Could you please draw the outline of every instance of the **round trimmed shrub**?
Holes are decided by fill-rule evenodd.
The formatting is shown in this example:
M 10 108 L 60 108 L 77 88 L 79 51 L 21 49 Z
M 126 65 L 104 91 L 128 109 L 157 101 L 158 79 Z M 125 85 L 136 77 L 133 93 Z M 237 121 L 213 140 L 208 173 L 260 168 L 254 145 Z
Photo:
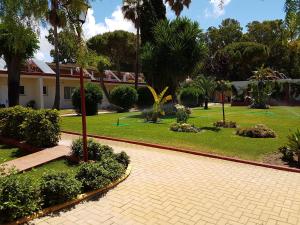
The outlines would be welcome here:
M 92 115 L 96 115 L 98 112 L 98 104 L 101 104 L 103 97 L 102 91 L 99 85 L 93 83 L 89 83 L 85 85 L 85 91 L 86 109 L 86 113 L 88 116 Z M 81 101 L 80 88 L 76 88 L 72 95 L 72 103 L 75 110 L 79 113 L 81 113 Z
M 138 96 L 137 92 L 133 87 L 127 86 L 118 86 L 112 90 L 110 97 L 113 104 L 123 109 L 119 110 L 122 111 L 129 111 L 129 109 L 131 109 L 137 101 L 138 100 Z
M 138 95 L 138 99 L 137 104 L 139 108 L 146 108 L 150 107 L 154 104 L 154 100 L 151 92 L 147 87 L 139 87 L 137 91 Z
M 275 131 L 274 131 L 266 126 L 267 125 L 262 124 L 258 124 L 253 127 L 247 128 L 241 128 L 237 129 L 237 130 L 236 134 L 240 136 L 248 137 L 253 138 L 276 138 L 276 134 Z
M 180 92 L 180 100 L 183 105 L 187 107 L 196 107 L 202 105 L 204 101 L 204 98 L 201 92 L 197 89 L 193 87 L 186 87 L 188 88 L 183 88 Z
M 42 177 L 41 184 L 41 192 L 45 206 L 50 206 L 65 202 L 72 199 L 76 198 L 79 193 L 80 195 L 81 189 L 81 183 L 73 177 L 67 173 L 63 172 L 50 172 L 46 174 L 45 173 Z
M 116 154 L 116 160 L 120 163 L 126 167 L 128 166 L 130 162 L 130 158 L 127 154 L 127 153 L 123 151 L 121 152 Z
M 5 177 L 1 177 L 0 182 L 0 224 L 7 222 L 29 215 L 41 209 L 41 197 L 39 187 L 31 178 L 23 175 L 10 175 Z

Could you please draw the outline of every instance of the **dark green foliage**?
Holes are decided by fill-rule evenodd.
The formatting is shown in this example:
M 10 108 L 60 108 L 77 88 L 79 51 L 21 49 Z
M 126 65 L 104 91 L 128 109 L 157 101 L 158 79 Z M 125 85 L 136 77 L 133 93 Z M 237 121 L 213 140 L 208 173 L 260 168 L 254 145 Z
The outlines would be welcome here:
M 187 107 L 196 107 L 202 105 L 204 101 L 204 97 L 201 91 L 195 87 L 187 87 L 180 90 L 180 100 L 181 104 L 182 104 Z
M 176 115 L 177 121 L 177 123 L 183 124 L 181 123 L 187 123 L 188 119 L 189 119 L 189 115 L 186 111 L 185 109 L 179 108 L 181 109 L 177 109 Z
M 236 122 L 230 121 L 225 121 L 225 123 L 222 119 L 221 121 L 218 121 L 214 123 L 215 128 L 216 127 L 231 128 L 236 128 L 237 126 Z
M 87 145 L 88 153 L 89 160 L 101 161 L 105 159 L 106 158 L 113 158 L 115 157 L 112 148 L 106 145 L 101 145 L 101 144 L 94 141 L 92 140 L 94 139 L 88 139 Z M 82 139 L 78 139 L 74 140 L 71 147 L 72 153 L 75 156 L 80 159 L 84 158 L 83 157 L 83 143 Z
M 237 131 L 237 135 L 246 137 L 255 138 L 274 138 L 276 137 L 276 133 L 273 130 L 262 124 L 259 124 L 255 126 L 250 128 L 239 128 Z
M 143 108 L 145 108 L 153 106 L 154 102 L 153 97 L 150 91 L 147 87 L 140 87 L 137 91 L 138 95 L 138 99 L 137 103 L 138 107 Z
M 117 161 L 125 167 L 127 167 L 128 166 L 130 162 L 130 158 L 127 154 L 127 153 L 123 151 L 121 152 L 116 154 L 116 157 L 115 157 Z
M 127 111 L 132 108 L 137 101 L 138 100 L 138 96 L 137 92 L 133 87 L 127 86 L 118 86 L 112 90 L 110 97 L 111 97 L 111 102 L 117 106 L 122 108 L 121 112 L 122 111 Z
M 24 137 L 24 129 L 21 125 L 27 117 L 30 111 L 30 110 L 24 107 L 20 106 L 14 106 L 16 107 L 6 108 L 0 109 L 0 134 L 5 137 L 9 137 L 22 140 Z
M 1 177 L 0 180 L 0 223 L 5 222 L 11 221 L 21 217 L 27 216 L 41 209 L 41 200 L 40 191 L 38 185 L 30 178 L 22 175 L 8 175 L 10 176 Z
M 102 162 L 98 163 L 83 163 L 78 170 L 77 174 L 76 175 L 76 179 L 81 181 L 83 186 L 84 191 L 90 191 L 102 188 L 106 186 L 114 180 L 118 178 L 123 174 L 125 170 L 123 166 L 119 163 L 113 159 L 107 159 Z
M 27 143 L 37 147 L 49 147 L 57 145 L 59 141 L 60 137 L 60 119 L 59 114 L 57 110 L 30 110 L 21 126 L 24 131 L 24 137 Z
M 48 172 L 42 176 L 41 185 L 41 193 L 43 197 L 43 201 L 46 207 L 65 202 L 72 199 L 76 198 L 79 193 L 80 195 L 81 189 L 81 183 L 69 174 L 64 172 Z
M 290 163 L 294 161 L 294 153 L 290 148 L 286 146 L 283 146 L 278 149 L 279 151 L 282 155 L 282 160 Z
M 171 123 L 170 130 L 172 131 L 179 132 L 196 133 L 200 132 L 200 129 L 190 124 L 184 123 L 173 123 L 172 125 Z
M 96 115 L 98 112 L 98 104 L 101 104 L 103 97 L 103 95 L 100 86 L 97 84 L 91 83 L 89 83 L 85 85 L 85 91 L 86 109 L 86 113 L 88 116 L 92 115 Z M 72 103 L 74 107 L 74 108 L 77 112 L 81 113 L 81 99 L 80 90 L 78 87 L 74 92 L 72 96 Z

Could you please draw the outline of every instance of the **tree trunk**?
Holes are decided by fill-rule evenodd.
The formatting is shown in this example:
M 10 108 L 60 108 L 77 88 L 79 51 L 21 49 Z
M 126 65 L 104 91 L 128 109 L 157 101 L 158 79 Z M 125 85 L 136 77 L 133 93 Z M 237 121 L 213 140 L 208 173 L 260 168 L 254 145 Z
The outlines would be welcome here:
M 224 91 L 222 91 L 222 106 L 223 118 L 223 122 L 225 126 L 225 114 L 224 101 Z
M 137 23 L 137 27 L 136 44 L 136 61 L 135 78 L 135 87 L 136 91 L 138 88 L 138 84 L 139 70 L 139 60 L 140 44 L 140 1 L 138 0 L 137 5 L 138 3 L 137 8 L 137 16 L 138 14 Z
M 55 96 L 53 108 L 54 109 L 60 110 L 60 70 L 59 57 L 58 40 L 58 34 L 57 27 L 55 24 L 54 28 L 54 32 L 55 54 L 56 60 L 55 58 L 56 68 L 56 81 Z
M 104 79 L 102 75 L 100 78 L 100 82 L 102 89 L 104 93 L 104 94 L 108 100 L 110 104 L 110 96 L 104 83 Z
M 19 105 L 20 79 L 21 62 L 21 58 L 18 56 L 14 56 L 10 58 L 9 59 L 5 57 L 7 65 L 8 77 L 8 97 L 9 107 L 13 107 L 14 106 Z

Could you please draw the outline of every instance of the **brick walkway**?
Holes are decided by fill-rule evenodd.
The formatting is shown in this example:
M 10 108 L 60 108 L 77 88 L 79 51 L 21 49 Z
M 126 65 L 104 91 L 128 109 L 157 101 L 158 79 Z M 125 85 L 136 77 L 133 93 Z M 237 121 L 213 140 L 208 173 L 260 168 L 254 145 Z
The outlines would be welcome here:
M 138 224 L 227 224 L 235 225 L 246 224 L 273 225 L 290 224 L 300 224 L 300 174 L 286 172 L 225 161 L 186 154 L 161 150 L 128 144 L 112 142 L 103 140 L 102 143 L 109 144 L 117 150 L 124 150 L 132 157 L 133 170 L 129 178 L 101 198 L 82 203 L 67 211 L 35 220 L 33 224 L 78 224 L 82 225 L 93 224 L 118 224 L 122 225 L 127 224 L 133 225 Z M 74 137 L 64 135 L 64 140 Z
M 27 170 L 34 167 L 41 165 L 48 162 L 62 157 L 69 154 L 70 150 L 71 149 L 67 146 L 63 145 L 60 142 L 60 145 L 52 148 L 48 148 L 44 150 L 31 154 L 22 157 L 3 163 L 6 167 L 6 168 L 10 168 L 13 167 L 18 170 L 21 171 Z

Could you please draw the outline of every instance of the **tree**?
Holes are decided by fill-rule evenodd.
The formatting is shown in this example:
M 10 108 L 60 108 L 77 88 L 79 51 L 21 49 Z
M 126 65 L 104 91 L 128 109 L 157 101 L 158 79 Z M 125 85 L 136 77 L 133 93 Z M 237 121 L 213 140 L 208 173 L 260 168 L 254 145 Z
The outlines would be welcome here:
M 285 21 L 287 29 L 289 34 L 289 38 L 291 41 L 295 40 L 299 37 L 300 31 L 300 0 L 286 0 L 285 5 L 285 10 L 286 14 Z
M 55 49 L 50 50 L 50 54 L 53 58 L 55 63 L 57 61 L 63 64 L 70 63 L 76 63 L 77 53 L 76 51 L 78 47 L 78 41 L 76 35 L 73 30 L 65 29 L 58 33 L 58 55 L 55 54 Z M 55 45 L 54 31 L 55 30 L 51 29 L 49 31 L 49 35 L 46 37 L 50 44 Z
M 38 40 L 36 36 L 34 28 L 37 26 L 37 23 L 43 15 L 46 9 L 47 4 L 47 0 L 16 0 L 12 1 L 4 0 L 0 0 L 0 55 L 4 55 L 4 60 L 6 61 L 8 73 L 8 96 L 9 106 L 14 106 L 19 104 L 19 96 L 20 72 L 22 63 L 27 59 L 33 56 L 33 54 L 38 48 Z
M 136 34 L 136 59 L 135 78 L 135 88 L 137 91 L 138 85 L 139 68 L 140 48 L 140 26 L 141 0 L 124 0 L 123 2 L 122 11 L 124 15 L 125 18 L 133 22 L 137 31 Z
M 216 82 L 214 77 L 209 77 L 211 76 L 206 77 L 202 75 L 196 77 L 195 82 L 196 86 L 201 90 L 204 95 L 204 102 L 205 104 L 204 109 L 208 110 L 208 102 L 209 100 L 212 96 L 216 89 Z
M 223 20 L 221 24 L 218 28 L 214 27 L 209 27 L 207 32 L 206 35 L 206 39 L 210 52 L 211 55 L 215 53 L 217 51 L 223 48 L 232 43 L 241 41 L 243 34 L 242 30 L 243 30 L 240 24 L 237 20 L 228 18 L 228 19 Z
M 87 44 L 88 48 L 94 51 L 99 55 L 105 56 L 110 59 L 113 68 L 120 72 L 123 70 L 132 69 L 131 66 L 134 65 L 135 59 L 135 35 L 126 31 L 118 30 L 119 31 L 109 32 L 99 35 L 97 35 L 88 40 Z
M 193 22 L 186 18 L 179 18 L 173 21 L 160 21 L 154 29 L 154 43 L 147 43 L 143 48 L 142 54 L 143 70 L 144 70 L 147 82 L 153 86 L 157 90 L 163 90 L 164 87 L 168 86 L 170 94 L 175 96 L 175 92 L 180 82 L 184 81 L 194 70 L 196 66 L 206 52 L 206 49 L 204 43 L 204 36 L 197 22 Z
M 88 7 L 89 0 L 78 0 L 74 1 L 66 0 L 49 0 L 49 9 L 46 15 L 47 21 L 51 24 L 53 28 L 54 54 L 56 55 L 55 59 L 59 59 L 59 49 L 58 32 L 58 28 L 64 28 L 68 26 L 70 30 L 71 29 L 75 29 L 74 25 L 75 21 L 70 18 L 76 14 L 80 15 L 79 14 Z M 53 108 L 60 110 L 60 69 L 59 60 L 56 60 L 56 85 L 55 96 Z
M 226 122 L 225 113 L 225 111 L 224 103 L 225 103 L 224 95 L 226 91 L 231 89 L 231 83 L 229 81 L 221 80 L 219 81 L 217 81 L 216 88 L 216 90 L 220 91 L 222 96 L 222 109 L 223 121 L 222 121 L 225 127 Z
M 192 0 L 165 0 L 165 2 L 169 4 L 171 8 L 175 13 L 177 17 L 179 17 L 185 6 L 186 7 L 188 8 L 191 3 Z
M 100 80 L 101 86 L 105 96 L 110 103 L 110 97 L 106 87 L 104 83 L 104 74 L 105 70 L 110 69 L 112 67 L 111 62 L 109 58 L 104 56 L 99 56 L 97 66 L 98 71 L 101 73 Z

